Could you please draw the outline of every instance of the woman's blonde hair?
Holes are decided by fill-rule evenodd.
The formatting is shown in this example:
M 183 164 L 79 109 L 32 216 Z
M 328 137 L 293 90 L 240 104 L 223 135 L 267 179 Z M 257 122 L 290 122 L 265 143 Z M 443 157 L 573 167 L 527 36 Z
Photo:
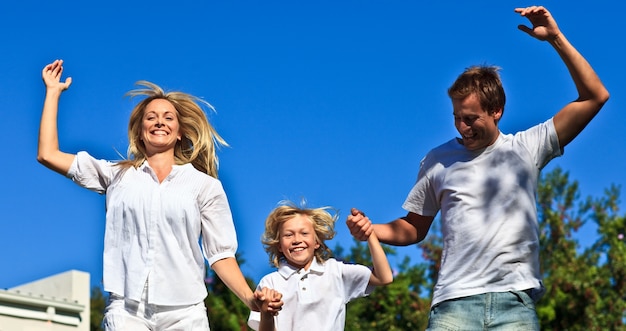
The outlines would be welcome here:
M 333 238 L 335 234 L 334 225 L 338 217 L 337 213 L 332 214 L 327 211 L 335 209 L 328 207 L 324 207 L 312 209 L 306 208 L 303 201 L 302 207 L 296 206 L 292 201 L 281 201 L 278 207 L 273 210 L 266 219 L 265 226 L 265 231 L 261 239 L 263 245 L 269 256 L 269 262 L 276 267 L 279 267 L 281 261 L 285 261 L 285 256 L 279 251 L 280 241 L 280 228 L 282 224 L 298 215 L 304 216 L 312 222 L 315 234 L 316 241 L 319 245 L 319 248 L 315 250 L 315 256 L 318 262 L 322 263 L 332 256 L 332 252 L 324 242 Z
M 176 108 L 182 138 L 176 144 L 174 154 L 176 164 L 182 164 L 191 163 L 196 169 L 213 177 L 218 178 L 218 160 L 215 147 L 228 146 L 224 139 L 220 136 L 209 122 L 201 104 L 214 111 L 213 107 L 207 102 L 199 98 L 183 92 L 166 92 L 159 86 L 150 82 L 141 80 L 136 85 L 145 87 L 134 89 L 125 94 L 130 97 L 145 96 L 133 109 L 130 116 L 128 130 L 129 145 L 127 155 L 127 159 L 119 163 L 123 167 L 139 167 L 146 159 L 146 151 L 144 143 L 141 139 L 142 123 L 145 108 L 150 102 L 156 99 L 163 99 L 168 101 Z

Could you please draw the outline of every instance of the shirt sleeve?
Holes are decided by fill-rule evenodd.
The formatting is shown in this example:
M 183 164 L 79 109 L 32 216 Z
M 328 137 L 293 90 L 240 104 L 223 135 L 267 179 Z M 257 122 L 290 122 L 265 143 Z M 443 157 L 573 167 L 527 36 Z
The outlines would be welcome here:
M 77 154 L 66 176 L 79 185 L 83 187 L 101 194 L 106 193 L 106 189 L 110 184 L 114 175 L 115 169 L 115 163 L 105 160 L 97 160 L 86 152 L 82 151 Z
M 358 264 L 352 264 L 340 263 L 342 279 L 344 284 L 344 293 L 345 303 L 347 303 L 351 300 L 369 295 L 374 290 L 374 286 L 369 286 L 369 282 L 371 275 L 371 270 L 366 266 Z
M 436 162 L 432 162 L 432 156 L 430 152 L 428 155 L 421 160 L 417 179 L 415 183 L 402 206 L 405 210 L 424 216 L 435 216 L 440 209 L 440 202 L 436 195 L 430 175 L 430 173 L 435 166 Z
M 201 204 L 202 230 L 202 243 L 205 256 L 210 266 L 218 260 L 230 257 L 234 257 L 238 247 L 236 233 L 229 204 L 223 188 L 220 182 L 216 180 L 211 181 L 209 191 L 206 195 L 207 199 Z
M 534 161 L 537 168 L 542 169 L 553 159 L 556 157 L 562 156 L 564 150 L 559 146 L 558 137 L 553 120 L 552 118 L 527 130 L 517 133 L 516 137 L 528 152 Z

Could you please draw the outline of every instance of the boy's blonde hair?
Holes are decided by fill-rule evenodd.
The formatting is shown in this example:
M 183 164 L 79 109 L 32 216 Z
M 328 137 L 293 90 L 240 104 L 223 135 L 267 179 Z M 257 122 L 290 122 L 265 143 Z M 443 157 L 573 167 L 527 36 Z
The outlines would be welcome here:
M 304 216 L 312 222 L 314 230 L 316 242 L 320 245 L 315 251 L 315 256 L 318 262 L 322 263 L 332 256 L 332 252 L 324 242 L 333 238 L 335 234 L 334 225 L 338 217 L 337 213 L 332 214 L 327 210 L 335 210 L 330 207 L 323 207 L 311 209 L 305 207 L 303 202 L 301 207 L 297 206 L 292 201 L 282 201 L 279 206 L 272 211 L 267 218 L 265 224 L 265 231 L 261 239 L 263 245 L 269 256 L 270 264 L 279 267 L 281 261 L 285 261 L 285 256 L 279 251 L 280 241 L 280 228 L 282 224 L 298 215 Z

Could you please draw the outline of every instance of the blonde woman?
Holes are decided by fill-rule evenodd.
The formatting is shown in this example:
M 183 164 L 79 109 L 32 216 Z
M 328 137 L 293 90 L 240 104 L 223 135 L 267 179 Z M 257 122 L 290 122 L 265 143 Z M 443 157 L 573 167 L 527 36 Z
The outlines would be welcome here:
M 72 154 L 61 151 L 58 142 L 57 115 L 60 96 L 71 85 L 71 77 L 62 82 L 63 60 L 57 60 L 43 68 L 42 75 L 46 90 L 39 135 L 38 161 L 47 167 L 71 179 L 79 185 L 106 196 L 106 224 L 103 261 L 104 290 L 111 293 L 103 322 L 106 330 L 210 330 L 204 300 L 207 294 L 204 281 L 205 271 L 204 255 L 213 270 L 236 295 L 252 309 L 257 309 L 257 299 L 263 299 L 261 292 L 253 293 L 245 280 L 235 259 L 237 244 L 235 229 L 227 198 L 221 183 L 217 178 L 216 146 L 227 145 L 209 123 L 201 105 L 211 108 L 209 104 L 198 98 L 182 92 L 166 92 L 156 85 L 145 81 L 137 82 L 142 88 L 128 92 L 129 96 L 144 96 L 131 113 L 128 132 L 129 140 L 128 160 L 114 162 L 96 159 L 86 152 Z M 280 295 L 275 295 L 275 300 L 270 303 L 270 312 L 276 312 L 281 306 Z

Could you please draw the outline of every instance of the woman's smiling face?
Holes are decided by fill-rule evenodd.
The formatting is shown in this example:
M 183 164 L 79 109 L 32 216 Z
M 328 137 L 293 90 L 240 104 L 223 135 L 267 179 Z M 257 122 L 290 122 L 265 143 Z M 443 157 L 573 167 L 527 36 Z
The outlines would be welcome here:
M 145 108 L 142 121 L 142 134 L 141 139 L 144 143 L 148 156 L 158 152 L 162 152 L 169 149 L 173 150 L 177 141 L 181 139 L 180 128 L 176 109 L 170 102 L 164 99 L 153 99 Z

